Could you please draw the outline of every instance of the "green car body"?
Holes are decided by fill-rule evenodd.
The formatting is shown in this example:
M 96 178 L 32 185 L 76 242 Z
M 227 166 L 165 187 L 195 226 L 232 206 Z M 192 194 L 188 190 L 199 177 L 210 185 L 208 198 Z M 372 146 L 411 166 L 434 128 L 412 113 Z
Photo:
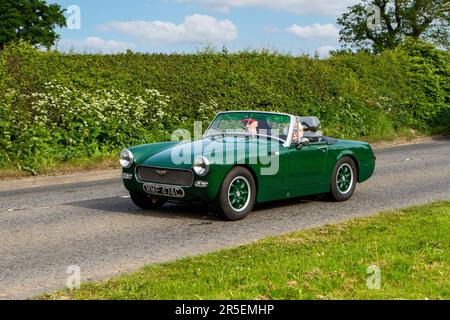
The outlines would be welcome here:
M 206 137 L 192 142 L 168 142 L 151 144 L 128 148 L 133 156 L 132 164 L 123 169 L 123 179 L 125 187 L 133 194 L 151 195 L 168 200 L 191 202 L 201 201 L 213 203 L 217 200 L 225 179 L 235 167 L 245 168 L 253 177 L 256 189 L 255 203 L 259 203 L 331 192 L 336 166 L 342 158 L 352 159 L 356 167 L 355 180 L 360 183 L 369 179 L 374 173 L 376 159 L 371 147 L 368 143 L 325 138 L 303 144 L 284 143 L 276 139 L 270 139 L 253 136 L 230 135 Z M 216 149 L 235 155 L 231 161 L 222 161 L 210 164 L 208 173 L 204 176 L 197 175 L 192 164 L 198 156 L 213 158 Z M 185 163 L 173 163 L 174 148 L 188 150 L 190 160 Z M 263 172 L 269 170 L 269 164 L 276 162 L 278 169 L 273 173 L 267 175 Z M 166 190 L 156 189 L 149 190 L 149 184 L 166 186 Z M 167 174 L 171 175 L 166 183 L 163 176 Z M 180 177 L 180 181 L 173 182 L 176 177 Z M 146 169 L 143 180 L 141 173 Z M 292 120 L 296 117 L 288 115 Z M 171 190 L 175 186 L 175 191 Z

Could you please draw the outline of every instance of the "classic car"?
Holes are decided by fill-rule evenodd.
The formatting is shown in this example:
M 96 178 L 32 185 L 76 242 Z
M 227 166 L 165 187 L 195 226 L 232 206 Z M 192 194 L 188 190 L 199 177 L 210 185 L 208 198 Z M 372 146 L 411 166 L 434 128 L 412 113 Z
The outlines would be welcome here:
M 122 179 L 135 205 L 145 210 L 160 209 L 167 201 L 184 202 L 200 202 L 211 203 L 216 212 L 225 219 L 235 221 L 243 219 L 252 211 L 255 204 L 278 200 L 321 194 L 328 194 L 336 201 L 345 201 L 351 198 L 357 185 L 369 179 L 374 173 L 376 158 L 370 145 L 364 142 L 339 140 L 324 136 L 320 129 L 320 120 L 316 117 L 302 117 L 289 114 L 250 111 L 220 112 L 214 119 L 202 137 L 193 141 L 175 141 L 150 144 L 129 148 L 120 153 L 120 163 L 123 168 Z

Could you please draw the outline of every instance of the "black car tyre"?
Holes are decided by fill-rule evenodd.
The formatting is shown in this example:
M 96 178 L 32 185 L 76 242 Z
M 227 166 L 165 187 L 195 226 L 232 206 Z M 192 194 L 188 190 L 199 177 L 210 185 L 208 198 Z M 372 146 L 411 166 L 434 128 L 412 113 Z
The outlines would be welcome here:
M 246 169 L 242 167 L 236 167 L 227 175 L 223 182 L 218 196 L 214 204 L 217 213 L 224 219 L 234 221 L 238 221 L 246 218 L 253 209 L 256 199 L 256 186 L 255 181 L 251 173 Z
M 166 200 L 160 198 L 155 196 L 140 194 L 142 193 L 130 193 L 131 199 L 135 205 L 145 210 L 154 210 L 162 208 L 163 206 L 166 202 Z
M 331 183 L 331 195 L 334 200 L 340 202 L 346 201 L 350 199 L 353 195 L 355 191 L 357 183 L 357 179 L 358 175 L 357 168 L 353 159 L 349 157 L 342 157 L 337 163 L 332 176 Z

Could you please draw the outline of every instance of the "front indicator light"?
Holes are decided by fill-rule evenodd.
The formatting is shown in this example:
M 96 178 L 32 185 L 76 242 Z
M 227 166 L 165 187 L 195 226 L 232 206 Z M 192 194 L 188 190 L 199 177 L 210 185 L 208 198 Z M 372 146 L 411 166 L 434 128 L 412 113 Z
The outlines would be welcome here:
M 196 181 L 195 183 L 195 187 L 200 188 L 207 188 L 208 186 L 208 182 L 204 181 Z
M 125 180 L 132 180 L 133 176 L 133 174 L 125 173 L 122 174 L 122 179 Z

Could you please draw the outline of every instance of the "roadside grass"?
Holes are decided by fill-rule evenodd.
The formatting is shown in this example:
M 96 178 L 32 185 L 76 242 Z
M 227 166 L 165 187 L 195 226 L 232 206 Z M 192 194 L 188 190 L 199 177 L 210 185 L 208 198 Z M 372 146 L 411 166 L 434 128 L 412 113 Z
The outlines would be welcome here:
M 52 163 L 48 166 L 44 166 L 39 172 L 34 172 L 31 170 L 24 168 L 9 168 L 0 170 L 0 181 L 7 180 L 30 177 L 33 176 L 50 176 L 61 175 L 85 172 L 101 170 L 115 169 L 119 169 L 120 167 L 118 160 L 118 156 L 114 157 L 110 156 L 111 157 L 103 157 L 82 158 L 63 162 Z
M 148 266 L 137 272 L 120 276 L 101 282 L 83 284 L 80 290 L 62 291 L 39 299 L 232 299 L 446 299 L 450 299 L 450 202 L 438 202 L 433 204 L 380 214 L 375 216 L 271 238 L 236 248 L 165 264 Z M 381 290 L 371 290 L 367 288 L 368 268 L 371 264 L 381 268 Z

